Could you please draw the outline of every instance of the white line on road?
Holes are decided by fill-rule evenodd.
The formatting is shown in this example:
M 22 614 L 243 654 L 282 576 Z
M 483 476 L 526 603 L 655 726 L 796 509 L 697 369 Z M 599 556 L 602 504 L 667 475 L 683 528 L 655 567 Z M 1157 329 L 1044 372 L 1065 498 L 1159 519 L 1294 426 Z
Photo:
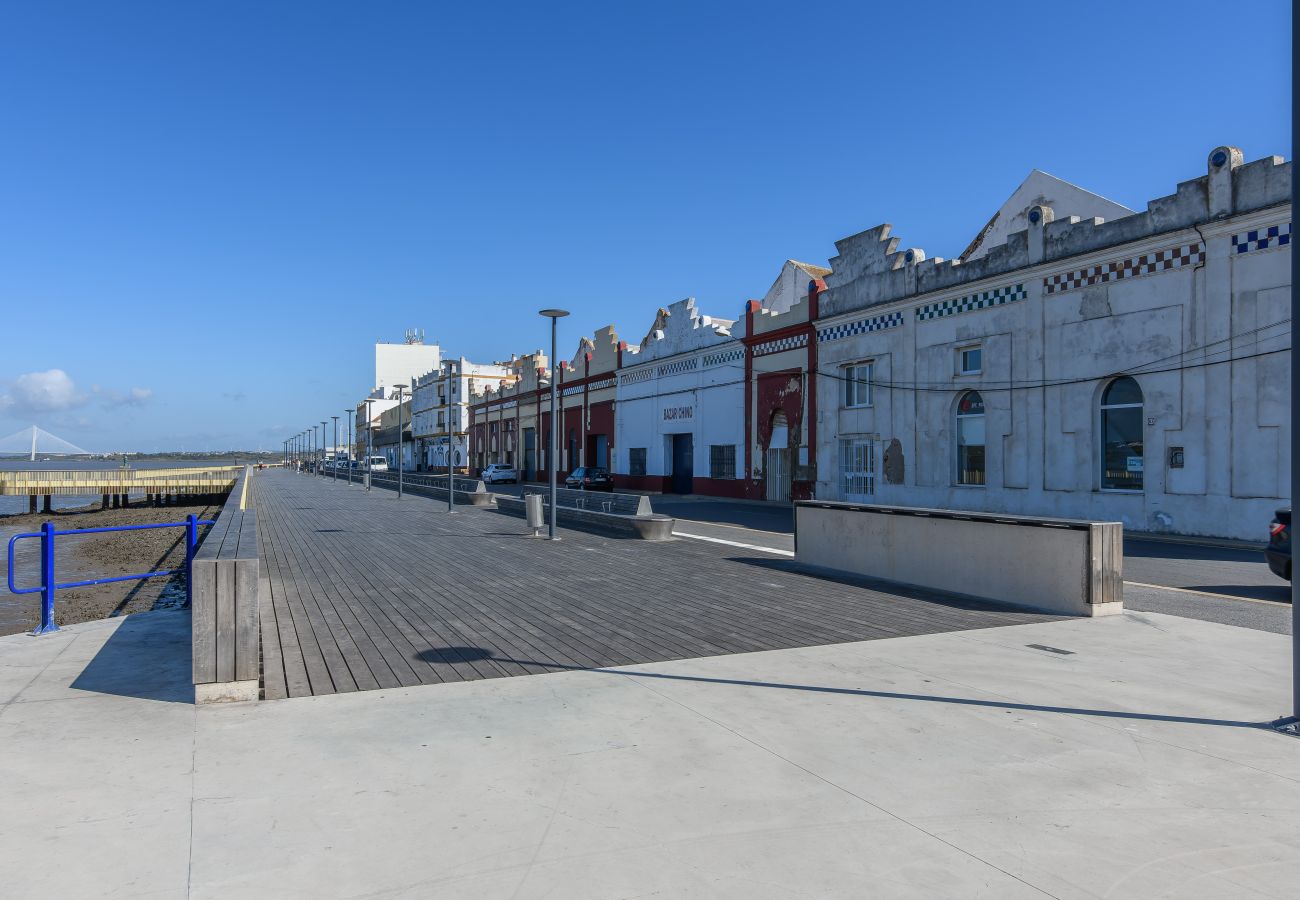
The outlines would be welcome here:
M 1280 606 L 1291 606 L 1284 602 L 1202 591 L 1193 589 L 1128 581 L 1124 581 L 1125 585 L 1182 593 L 1186 593 L 1222 599 L 1259 603 Z
M 794 557 L 795 553 L 791 551 L 751 544 L 677 531 L 672 531 L 673 536 L 682 537 L 746 549 L 755 550 L 781 556 Z

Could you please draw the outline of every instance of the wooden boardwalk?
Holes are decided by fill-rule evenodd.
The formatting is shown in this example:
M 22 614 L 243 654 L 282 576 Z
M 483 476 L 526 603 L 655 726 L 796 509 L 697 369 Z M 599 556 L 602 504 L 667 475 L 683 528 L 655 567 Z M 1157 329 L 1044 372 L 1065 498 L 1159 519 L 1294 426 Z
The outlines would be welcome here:
M 393 493 L 270 469 L 253 480 L 262 558 L 261 610 L 263 691 L 271 699 L 621 665 L 1045 621 L 1053 617 L 916 592 L 896 593 L 806 574 L 765 554 L 688 540 L 654 543 L 565 530 L 558 544 L 526 537 L 522 520 L 487 509 L 461 507 L 450 517 L 440 502 L 409 495 L 400 502 Z

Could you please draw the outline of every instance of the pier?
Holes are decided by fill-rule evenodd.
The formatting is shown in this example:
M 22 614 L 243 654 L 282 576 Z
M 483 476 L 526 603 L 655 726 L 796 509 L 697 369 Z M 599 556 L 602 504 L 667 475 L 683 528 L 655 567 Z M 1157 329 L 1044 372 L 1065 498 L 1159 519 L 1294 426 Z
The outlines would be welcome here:
M 50 498 L 55 495 L 89 496 L 100 495 L 104 508 L 127 505 L 132 494 L 145 494 L 147 502 L 165 502 L 183 496 L 214 496 L 230 490 L 244 466 L 209 466 L 177 468 L 126 468 L 106 470 L 18 470 L 0 471 L 0 495 L 29 496 L 29 512 L 37 512 L 38 498 L 43 498 L 42 511 L 51 512 Z

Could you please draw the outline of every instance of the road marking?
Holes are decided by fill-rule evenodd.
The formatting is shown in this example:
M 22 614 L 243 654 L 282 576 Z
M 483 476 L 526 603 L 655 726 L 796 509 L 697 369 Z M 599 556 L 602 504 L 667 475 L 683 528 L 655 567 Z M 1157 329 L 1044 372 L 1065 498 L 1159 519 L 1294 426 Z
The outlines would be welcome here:
M 739 542 L 676 531 L 672 531 L 673 536 L 682 537 L 746 549 L 754 550 L 787 557 L 794 557 L 796 553 L 792 551 Z
M 694 520 L 679 516 L 678 517 L 681 521 L 688 522 L 692 522 L 710 527 L 721 527 L 749 531 L 761 534 L 777 536 L 790 536 L 790 532 L 783 532 L 771 531 L 744 526 L 737 525 L 706 520 Z
M 1168 591 L 1193 594 L 1221 599 L 1259 603 L 1278 606 L 1291 606 L 1284 602 L 1202 591 L 1192 589 L 1128 581 L 1124 581 L 1125 585 Z

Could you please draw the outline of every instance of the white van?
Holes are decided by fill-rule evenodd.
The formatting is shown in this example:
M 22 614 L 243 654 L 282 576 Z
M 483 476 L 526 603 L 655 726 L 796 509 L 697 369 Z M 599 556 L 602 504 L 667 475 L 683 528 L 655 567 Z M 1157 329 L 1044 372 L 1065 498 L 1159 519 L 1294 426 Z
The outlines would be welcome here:
M 385 472 L 389 470 L 387 458 L 383 456 L 372 456 L 368 458 L 368 470 L 376 472 Z

